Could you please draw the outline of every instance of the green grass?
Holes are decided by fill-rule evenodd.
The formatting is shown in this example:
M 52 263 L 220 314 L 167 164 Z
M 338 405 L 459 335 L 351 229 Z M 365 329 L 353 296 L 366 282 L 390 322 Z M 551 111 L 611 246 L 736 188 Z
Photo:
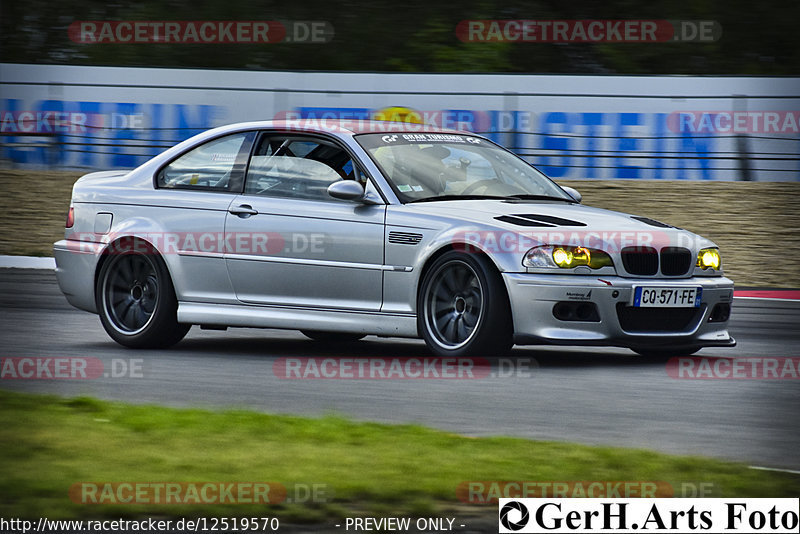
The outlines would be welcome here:
M 424 514 L 464 506 L 456 497 L 456 487 L 465 480 L 569 481 L 580 480 L 711 482 L 726 496 L 780 497 L 800 495 L 800 477 L 748 469 L 742 465 L 701 458 L 671 456 L 648 451 L 534 441 L 504 437 L 470 438 L 416 426 L 357 423 L 338 417 L 307 418 L 266 414 L 240 410 L 220 412 L 113 403 L 87 398 L 66 399 L 0 391 L 0 448 L 0 517 L 34 517 L 65 518 L 198 515 L 239 516 L 275 514 L 287 521 L 320 521 L 348 513 L 395 514 Z M 326 484 L 331 499 L 326 503 L 277 505 L 269 509 L 253 505 L 80 505 L 67 498 L 70 485 L 80 482 L 125 482 L 205 481 L 279 482 L 289 488 L 296 484 Z

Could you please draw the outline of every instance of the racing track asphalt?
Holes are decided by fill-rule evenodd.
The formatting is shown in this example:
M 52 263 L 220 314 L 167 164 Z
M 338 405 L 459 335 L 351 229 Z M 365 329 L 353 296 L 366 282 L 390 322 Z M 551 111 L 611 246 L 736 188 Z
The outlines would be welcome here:
M 516 348 L 511 355 L 518 363 L 533 359 L 533 371 L 516 376 L 463 380 L 288 380 L 276 378 L 272 366 L 280 357 L 337 356 L 428 356 L 422 341 L 371 338 L 337 347 L 308 341 L 300 332 L 233 328 L 226 332 L 192 329 L 185 340 L 171 350 L 135 351 L 118 346 L 107 337 L 96 316 L 71 308 L 58 290 L 53 271 L 0 269 L 0 355 L 4 357 L 40 357 L 75 356 L 100 358 L 109 369 L 111 358 L 143 359 L 142 378 L 100 378 L 93 380 L 0 380 L 2 389 L 69 396 L 90 395 L 105 399 L 176 406 L 243 407 L 272 412 L 312 415 L 338 413 L 357 419 L 395 423 L 412 422 L 472 436 L 499 435 L 652 449 L 668 453 L 702 455 L 740 461 L 753 465 L 800 470 L 800 380 L 681 380 L 668 377 L 664 360 L 642 358 L 625 349 L 549 348 Z M 759 357 L 800 357 L 800 303 L 737 299 L 730 328 L 739 345 L 732 349 L 703 349 L 699 356 Z

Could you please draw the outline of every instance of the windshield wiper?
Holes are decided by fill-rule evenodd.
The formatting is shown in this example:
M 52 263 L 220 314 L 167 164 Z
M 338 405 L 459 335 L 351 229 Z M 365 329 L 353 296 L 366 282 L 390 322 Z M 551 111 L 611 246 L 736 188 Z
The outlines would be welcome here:
M 509 199 L 524 200 L 555 200 L 572 203 L 576 203 L 575 199 L 568 198 L 558 197 L 546 195 L 522 194 L 512 195 L 503 198 Z
M 502 200 L 508 198 L 508 197 L 492 195 L 442 195 L 440 196 L 428 197 L 412 200 L 407 203 L 409 203 L 456 200 L 480 200 L 487 199 Z

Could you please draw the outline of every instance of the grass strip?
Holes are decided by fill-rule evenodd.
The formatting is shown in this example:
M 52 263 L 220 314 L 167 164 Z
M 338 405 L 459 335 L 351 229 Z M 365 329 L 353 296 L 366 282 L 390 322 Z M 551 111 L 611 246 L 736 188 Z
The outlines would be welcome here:
M 463 481 L 488 480 L 558 481 L 667 481 L 674 486 L 682 481 L 712 482 L 716 496 L 785 497 L 800 495 L 800 476 L 748 469 L 745 465 L 697 457 L 672 456 L 649 451 L 548 442 L 505 437 L 471 438 L 413 425 L 396 425 L 356 422 L 337 416 L 310 418 L 235 410 L 215 411 L 108 402 L 84 397 L 70 399 L 0 391 L 0 444 L 3 460 L 0 464 L 0 517 L 99 518 L 158 516 L 277 516 L 288 522 L 317 522 L 354 513 L 377 515 L 400 514 L 418 516 L 467 507 L 456 497 L 456 489 Z M 259 505 L 76 504 L 67 496 L 71 485 L 82 482 L 281 482 L 284 486 L 326 484 L 327 502 Z

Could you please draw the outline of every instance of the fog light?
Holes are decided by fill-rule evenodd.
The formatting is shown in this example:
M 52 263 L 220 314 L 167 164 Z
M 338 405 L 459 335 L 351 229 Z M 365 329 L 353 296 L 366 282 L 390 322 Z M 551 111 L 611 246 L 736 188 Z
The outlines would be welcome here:
M 561 321 L 594 322 L 600 322 L 600 316 L 596 304 L 592 302 L 584 302 L 562 301 L 555 304 L 552 311 L 554 317 Z
M 730 316 L 731 309 L 731 305 L 727 303 L 720 303 L 715 305 L 709 317 L 709 322 L 725 322 L 729 320 Z

